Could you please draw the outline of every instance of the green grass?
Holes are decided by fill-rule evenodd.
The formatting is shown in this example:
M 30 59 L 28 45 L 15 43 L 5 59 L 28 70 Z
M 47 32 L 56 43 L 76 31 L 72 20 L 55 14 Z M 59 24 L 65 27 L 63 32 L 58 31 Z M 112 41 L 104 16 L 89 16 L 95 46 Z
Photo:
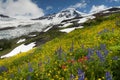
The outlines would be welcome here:
M 52 40 L 44 44 L 37 48 L 35 48 L 26 53 L 23 53 L 13 57 L 1 60 L 0 59 L 0 64 L 1 66 L 5 66 L 7 69 L 7 71 L 2 71 L 0 74 L 0 79 L 5 80 L 3 79 L 14 80 L 31 80 L 29 79 L 36 80 L 70 80 L 71 76 L 73 76 L 74 80 L 78 80 L 81 76 L 85 76 L 85 80 L 107 80 L 106 77 L 106 73 L 110 73 L 109 78 L 111 75 L 113 80 L 117 80 L 119 79 L 120 71 L 120 67 L 119 69 L 120 63 L 120 28 L 117 24 L 116 26 L 116 21 L 120 21 L 119 20 L 118 16 L 120 16 L 119 14 L 115 14 L 110 16 L 106 19 L 101 19 L 101 21 L 97 21 L 97 24 L 92 22 L 93 21 L 88 21 L 84 28 L 75 30 L 68 34 L 63 34 L 65 35 L 58 36 L 61 33 L 59 33 L 55 34 L 56 33 L 54 32 L 50 35 L 49 35 Z M 88 56 L 89 50 L 93 52 L 92 53 L 89 58 Z M 106 56 L 105 51 L 109 51 L 108 52 L 107 54 Z M 55 38 L 54 36 L 53 38 L 54 34 L 57 35 Z M 99 51 L 101 53 L 98 55 Z M 90 24 L 92 25 L 87 25 Z M 118 58 L 115 57 L 117 56 Z

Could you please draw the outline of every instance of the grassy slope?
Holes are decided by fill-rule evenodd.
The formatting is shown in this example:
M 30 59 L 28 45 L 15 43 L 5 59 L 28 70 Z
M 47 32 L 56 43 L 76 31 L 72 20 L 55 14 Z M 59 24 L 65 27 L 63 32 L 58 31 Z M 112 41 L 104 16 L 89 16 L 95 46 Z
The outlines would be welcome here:
M 0 78 L 2 79 L 7 78 L 20 79 L 21 76 L 21 79 L 26 79 L 26 77 L 33 76 L 35 76 L 31 78 L 37 79 L 37 78 L 41 79 L 46 78 L 53 78 L 53 75 L 52 77 L 48 77 L 49 70 L 47 70 L 46 65 L 47 60 L 50 59 L 52 63 L 52 59 L 53 61 L 54 62 L 49 65 L 51 66 L 47 66 L 50 70 L 54 68 L 50 68 L 54 66 L 55 66 L 54 61 L 54 59 L 56 59 L 54 55 L 55 51 L 60 47 L 65 51 L 63 52 L 70 54 L 69 51 L 72 41 L 74 44 L 74 51 L 72 54 L 76 52 L 79 49 L 81 49 L 81 47 L 83 44 L 85 49 L 89 48 L 93 48 L 97 47 L 101 44 L 106 44 L 108 50 L 110 50 L 110 56 L 116 55 L 118 54 L 117 50 L 119 50 L 120 46 L 120 27 L 116 26 L 115 23 L 117 20 L 118 22 L 118 17 L 111 16 L 110 19 L 106 20 L 102 22 L 97 25 L 89 26 L 87 26 L 83 29 L 79 29 L 72 32 L 66 35 L 58 37 L 58 38 L 53 39 L 53 40 L 48 42 L 44 45 L 38 48 L 36 48 L 26 53 L 23 53 L 11 58 L 0 60 L 0 65 L 2 65 L 6 66 L 9 70 L 9 71 L 2 73 Z M 28 70 L 28 62 L 29 64 L 30 62 L 29 66 L 30 64 L 34 70 L 35 71 L 30 73 Z M 107 29 L 107 32 L 104 32 L 105 29 Z M 19 73 L 18 74 L 19 68 L 21 73 Z M 37 65 L 41 64 L 41 66 L 40 67 Z M 97 34 L 100 32 L 101 32 L 101 34 Z M 57 79 L 57 75 L 55 75 L 56 77 Z M 14 77 L 10 77 L 13 76 L 14 74 Z M 69 76 L 68 74 L 67 78 Z M 120 16 L 120 15 L 116 15 L 119 16 Z M 95 79 L 90 79 L 93 80 Z M 113 30 L 114 28 L 114 32 Z

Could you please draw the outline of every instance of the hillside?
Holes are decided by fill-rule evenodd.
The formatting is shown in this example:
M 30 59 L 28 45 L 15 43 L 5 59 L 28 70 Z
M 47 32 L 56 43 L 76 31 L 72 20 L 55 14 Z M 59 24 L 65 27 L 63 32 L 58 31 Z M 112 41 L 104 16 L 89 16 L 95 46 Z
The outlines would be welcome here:
M 120 13 L 115 13 L 117 14 L 110 14 L 109 16 L 101 17 L 91 20 L 89 20 L 83 24 L 84 28 L 80 29 L 77 29 L 69 33 L 65 33 L 64 35 L 59 36 L 59 34 L 46 43 L 29 51 L 25 53 L 21 53 L 16 56 L 11 57 L 9 58 L 1 59 L 0 62 L 0 80 L 79 80 L 107 80 L 111 80 L 111 77 L 113 80 L 117 80 L 119 79 L 120 71 L 120 35 Z

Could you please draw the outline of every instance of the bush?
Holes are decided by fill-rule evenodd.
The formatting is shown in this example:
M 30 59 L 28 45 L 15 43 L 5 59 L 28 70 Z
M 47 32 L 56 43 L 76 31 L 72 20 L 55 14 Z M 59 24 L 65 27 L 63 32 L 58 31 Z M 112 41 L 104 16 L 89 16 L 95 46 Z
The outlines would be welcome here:
M 1 39 L 0 42 L 0 49 L 1 47 L 3 51 L 4 50 L 10 48 L 11 48 L 12 44 L 13 43 L 9 40 L 5 39 Z
M 120 21 L 116 21 L 115 25 L 116 23 L 116 26 L 120 27 Z

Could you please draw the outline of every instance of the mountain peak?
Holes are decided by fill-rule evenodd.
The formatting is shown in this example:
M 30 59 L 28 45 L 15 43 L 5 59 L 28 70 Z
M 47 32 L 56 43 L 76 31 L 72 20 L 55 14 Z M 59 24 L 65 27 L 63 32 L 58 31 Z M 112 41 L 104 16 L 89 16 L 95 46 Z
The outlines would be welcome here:
M 62 17 L 71 18 L 80 17 L 86 13 L 83 13 L 78 11 L 74 8 L 68 8 L 66 9 L 65 9 L 61 11 L 57 14 L 59 16 L 57 17 Z

